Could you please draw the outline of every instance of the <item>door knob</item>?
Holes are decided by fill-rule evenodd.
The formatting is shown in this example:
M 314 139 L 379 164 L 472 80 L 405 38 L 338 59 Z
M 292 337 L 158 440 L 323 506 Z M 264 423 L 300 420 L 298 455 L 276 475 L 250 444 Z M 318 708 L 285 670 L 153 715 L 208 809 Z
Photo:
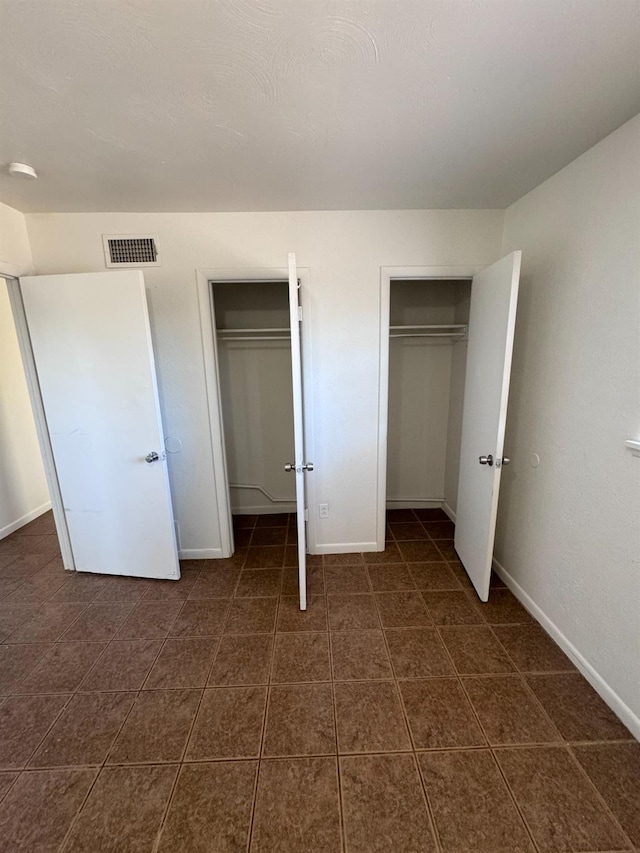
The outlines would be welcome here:
M 494 457 L 490 454 L 486 456 L 480 456 L 479 458 L 479 462 L 482 466 L 483 465 L 493 466 L 494 462 Z
M 314 466 L 313 463 L 306 463 L 300 466 L 300 470 L 304 471 L 308 471 L 310 472 L 314 470 Z M 288 463 L 284 465 L 284 470 L 287 472 L 295 471 L 296 469 L 295 463 Z
M 159 458 L 160 458 L 158 453 L 154 451 L 152 451 L 145 456 L 145 459 L 147 463 L 151 463 L 159 460 Z
M 502 465 L 504 465 L 505 466 L 510 464 L 510 460 L 511 461 L 509 457 L 502 457 Z

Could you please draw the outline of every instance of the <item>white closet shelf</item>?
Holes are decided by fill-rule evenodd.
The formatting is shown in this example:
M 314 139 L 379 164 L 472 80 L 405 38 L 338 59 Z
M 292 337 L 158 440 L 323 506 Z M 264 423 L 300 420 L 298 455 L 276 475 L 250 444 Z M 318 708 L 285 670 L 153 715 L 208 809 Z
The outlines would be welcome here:
M 290 340 L 290 330 L 288 327 L 278 328 L 220 328 L 216 330 L 218 338 L 222 340 Z
M 432 324 L 428 325 L 400 325 L 390 326 L 390 337 L 445 337 L 455 339 L 464 339 L 467 335 L 468 326 L 465 324 Z

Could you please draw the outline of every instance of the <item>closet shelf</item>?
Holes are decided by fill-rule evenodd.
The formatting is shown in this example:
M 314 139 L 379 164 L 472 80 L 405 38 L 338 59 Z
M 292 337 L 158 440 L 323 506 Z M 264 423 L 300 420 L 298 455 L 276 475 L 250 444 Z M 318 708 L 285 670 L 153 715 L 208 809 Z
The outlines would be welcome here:
M 223 340 L 237 341 L 244 340 L 254 341 L 265 340 L 290 340 L 290 330 L 288 327 L 278 328 L 220 328 L 216 330 L 218 339 Z
M 453 339 L 466 339 L 468 326 L 465 324 L 433 324 L 429 325 L 410 325 L 390 326 L 390 338 L 403 337 L 445 337 Z

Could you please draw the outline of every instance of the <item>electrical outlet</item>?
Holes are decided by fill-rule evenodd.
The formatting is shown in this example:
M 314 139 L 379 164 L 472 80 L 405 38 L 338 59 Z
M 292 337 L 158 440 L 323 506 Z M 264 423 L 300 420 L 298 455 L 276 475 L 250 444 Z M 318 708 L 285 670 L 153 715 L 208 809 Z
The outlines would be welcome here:
M 329 516 L 329 505 L 325 503 L 326 504 L 319 504 L 319 518 L 328 518 Z

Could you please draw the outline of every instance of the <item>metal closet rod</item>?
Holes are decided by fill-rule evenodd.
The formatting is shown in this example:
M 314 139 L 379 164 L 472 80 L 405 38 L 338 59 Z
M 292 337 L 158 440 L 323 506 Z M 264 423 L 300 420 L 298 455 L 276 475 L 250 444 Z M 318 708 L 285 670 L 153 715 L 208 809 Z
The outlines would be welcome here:
M 288 327 L 276 328 L 262 327 L 264 328 L 243 328 L 217 329 L 217 334 L 220 340 L 233 341 L 239 341 L 244 340 L 251 341 L 274 340 L 290 340 L 290 331 Z
M 466 337 L 468 328 L 466 324 L 440 324 L 420 325 L 390 326 L 390 337 L 438 337 L 457 338 L 462 339 Z

